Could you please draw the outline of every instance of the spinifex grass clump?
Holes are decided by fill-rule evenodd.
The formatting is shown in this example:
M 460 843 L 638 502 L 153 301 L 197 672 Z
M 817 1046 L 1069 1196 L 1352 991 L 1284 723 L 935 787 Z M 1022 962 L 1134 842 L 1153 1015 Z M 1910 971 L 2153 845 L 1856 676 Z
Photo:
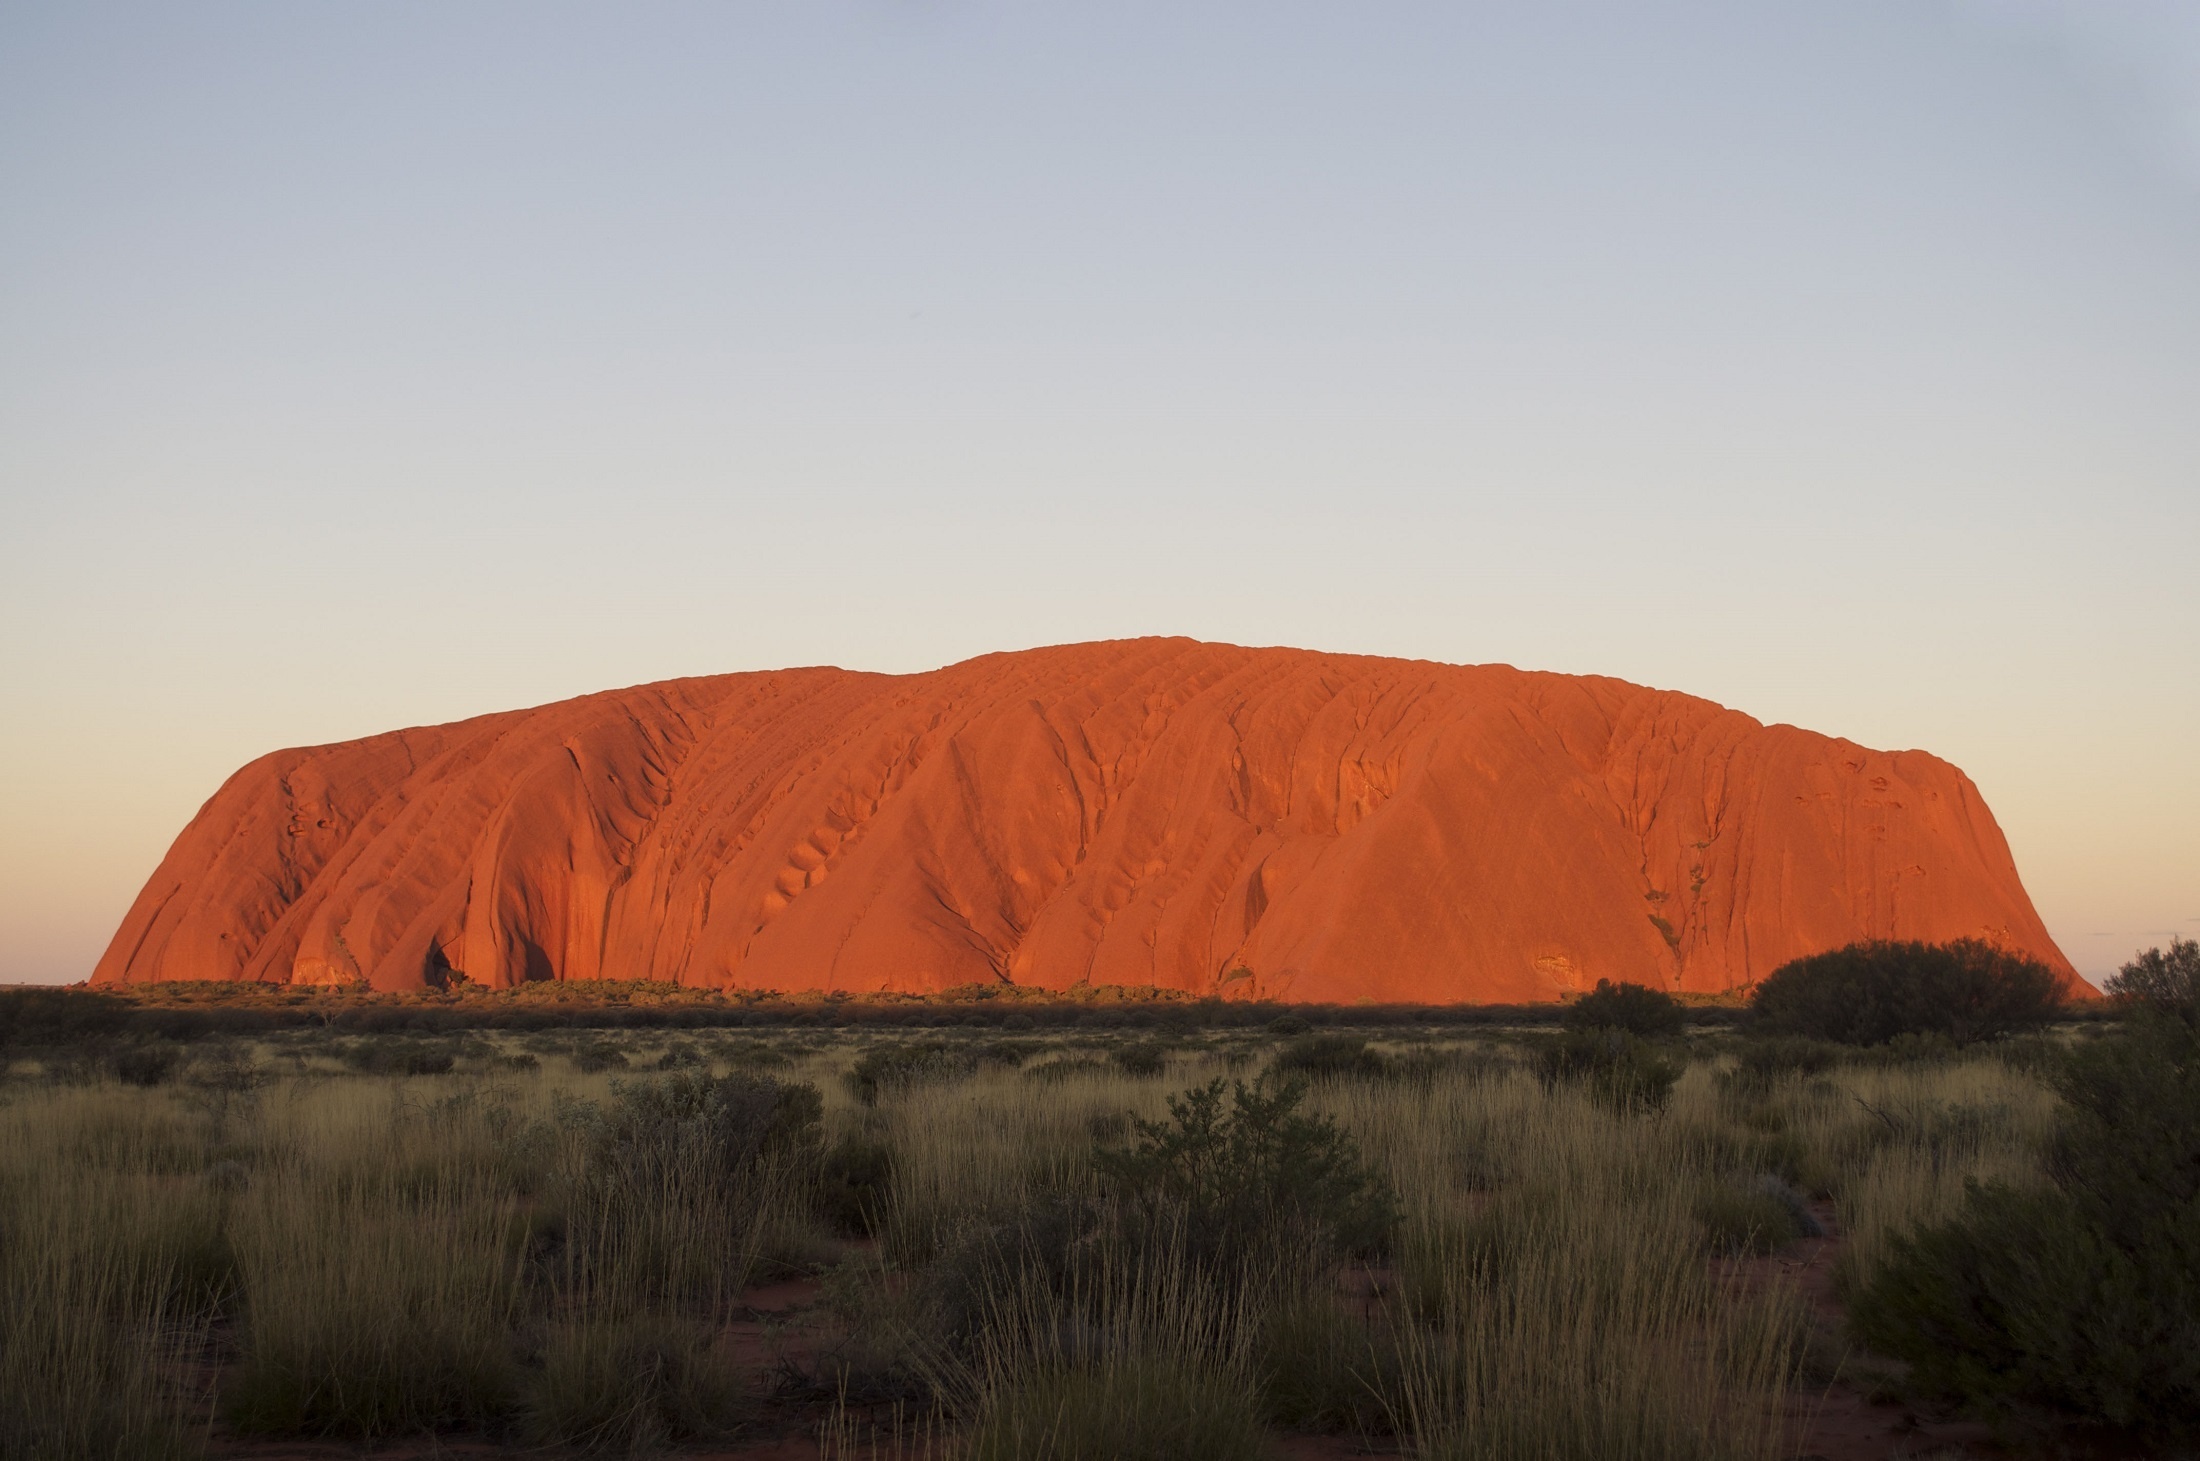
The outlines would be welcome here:
M 198 1451 L 192 1423 L 201 1398 L 189 1374 L 204 1345 L 206 1309 L 183 1290 L 175 1249 L 196 1237 L 187 1230 L 204 1216 L 199 1211 L 157 1212 L 158 1195 L 124 1179 L 31 1189 L 13 1181 L 0 1191 L 0 1456 L 56 1461 L 183 1458 Z
M 363 1186 L 345 1190 L 317 1171 L 290 1169 L 268 1173 L 248 1194 L 237 1216 L 236 1241 L 243 1256 L 245 1363 L 223 1393 L 224 1414 L 240 1432 L 379 1436 L 482 1424 L 507 1412 L 519 1383 L 508 1340 L 519 1295 L 520 1259 L 516 1206 L 494 1188 L 459 1186 L 417 1197 Z
M 1420 1129 L 1401 1128 L 1384 1136 L 1395 1170 L 1459 1171 L 1460 1180 L 1423 1179 L 1411 1190 L 1395 1268 L 1414 1322 L 1397 1331 L 1404 1352 L 1399 1413 L 1419 1455 L 1463 1458 L 1768 1457 L 1784 1453 L 1776 1406 L 1792 1379 L 1799 1337 L 1797 1308 L 1780 1289 L 1757 1296 L 1719 1284 L 1704 1261 L 1705 1231 L 1695 1215 L 1695 1197 L 1736 1154 L 1705 1138 L 1717 1095 L 1701 1074 L 1680 1087 L 1664 1120 L 1652 1126 L 1594 1103 L 1570 1086 L 1544 1093 L 1515 1077 L 1435 1092 Z
M 1442 1274 L 1432 1285 L 1448 1322 L 1407 1331 L 1403 1409 L 1421 1457 L 1506 1461 L 1520 1456 L 1585 1461 L 1621 1456 L 1652 1461 L 1705 1461 L 1778 1455 L 1782 1429 L 1770 1403 L 1790 1381 L 1800 1334 L 1795 1312 L 1778 1292 L 1758 1300 L 1722 1291 L 1690 1258 L 1694 1245 L 1685 1227 L 1658 1210 L 1580 1210 L 1552 1201 L 1512 1218 L 1512 1230 L 1491 1247 L 1467 1232 L 1434 1250 Z
M 712 1342 L 709 1326 L 673 1315 L 656 1313 L 633 1317 L 562 1319 L 548 1324 L 540 1346 L 540 1371 L 533 1376 L 523 1408 L 522 1430 L 534 1440 L 596 1452 L 638 1455 L 684 1439 L 729 1436 L 746 1419 L 751 1406 L 739 1376 Z
M 549 1312 L 522 1406 L 525 1430 L 539 1441 L 630 1452 L 680 1440 L 727 1435 L 745 1414 L 747 1398 L 712 1341 L 716 1325 L 754 1273 L 774 1213 L 809 1180 L 817 1164 L 819 1097 L 813 1088 L 738 1074 L 714 1079 L 689 1066 L 659 1080 L 614 1083 L 608 1103 L 563 1106 L 549 1245 L 539 1263 Z
M 1194 1457 L 1207 1461 L 1257 1461 L 1266 1454 L 1266 1435 L 1243 1379 L 1190 1356 L 1133 1353 L 1107 1355 L 1083 1367 L 1046 1370 L 1000 1393 L 980 1413 L 964 1453 L 968 1461 L 1178 1461 Z
M 1802 1194 L 1774 1173 L 1760 1173 L 1749 1176 L 1731 1176 L 1708 1183 L 1701 1191 L 1694 1208 L 1696 1218 L 1705 1230 L 1707 1244 L 1712 1252 L 1724 1256 L 1771 1253 L 1797 1238 L 1823 1236 L 1824 1228 L 1810 1212 Z
M 971 1417 L 969 1456 L 975 1461 L 1141 1461 L 1183 1457 L 1256 1458 L 1265 1450 L 1252 1353 L 1266 1274 L 1218 1286 L 1186 1249 L 1182 1224 L 1160 1230 L 1103 1222 L 1065 1265 L 1025 1248 L 1019 1265 L 987 1268 L 983 1309 L 953 1364 L 941 1377 L 950 1404 Z

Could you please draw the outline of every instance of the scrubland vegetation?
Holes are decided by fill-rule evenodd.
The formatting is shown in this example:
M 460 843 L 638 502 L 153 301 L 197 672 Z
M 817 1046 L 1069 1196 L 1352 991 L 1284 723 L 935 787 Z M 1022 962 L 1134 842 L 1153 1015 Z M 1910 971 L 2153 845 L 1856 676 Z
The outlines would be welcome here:
M 826 1455 L 998 1458 L 1265 1457 L 1294 1435 L 1436 1458 L 1773 1458 L 1805 1454 L 1812 1416 L 1836 1386 L 1970 1407 L 2017 1442 L 2077 1420 L 2115 1425 L 2172 1447 L 2193 1421 L 2200 1125 L 2189 945 L 2176 945 L 2110 1020 L 1967 1042 L 1904 1030 L 1874 1046 L 1693 1023 L 1647 990 L 1598 990 L 1549 1029 L 1417 1024 L 1204 1023 L 1180 1010 L 1122 1027 L 1034 1017 L 1023 1024 L 347 1032 L 330 1021 L 179 1041 L 127 1025 L 9 1048 L 0 1122 L 0 1456 L 189 1456 L 265 1438 L 479 1438 L 552 1453 L 624 1454 L 784 1437 L 814 1438 Z

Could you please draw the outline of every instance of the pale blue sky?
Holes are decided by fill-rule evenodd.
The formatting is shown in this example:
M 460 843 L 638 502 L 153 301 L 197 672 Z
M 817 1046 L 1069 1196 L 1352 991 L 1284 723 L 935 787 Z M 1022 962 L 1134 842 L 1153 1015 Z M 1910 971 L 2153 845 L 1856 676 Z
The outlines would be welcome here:
M 668 676 L 821 662 L 909 671 L 998 648 L 1151 632 L 1619 675 L 1884 747 L 1924 746 L 1971 771 L 2008 830 L 2029 888 L 2067 952 L 2095 976 L 2200 916 L 2200 6 L 2178 3 L 1107 5 L 0 4 L 0 980 L 81 978 L 171 837 L 231 768 L 261 752 Z

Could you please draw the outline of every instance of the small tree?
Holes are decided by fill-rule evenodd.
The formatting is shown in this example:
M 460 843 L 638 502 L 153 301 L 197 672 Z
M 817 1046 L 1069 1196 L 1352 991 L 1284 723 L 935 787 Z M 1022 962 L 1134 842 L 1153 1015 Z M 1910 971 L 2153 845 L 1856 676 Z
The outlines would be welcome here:
M 1619 1029 L 1645 1039 L 1665 1038 L 1679 1033 L 1685 1022 L 1685 1008 L 1671 996 L 1643 985 L 1629 982 L 1616 983 L 1600 979 L 1594 990 L 1565 1007 L 1561 1020 L 1570 1029 Z
M 2105 983 L 2106 994 L 2119 1005 L 2176 1017 L 2190 1026 L 2200 1027 L 2200 941 L 2172 939 L 2169 950 L 2151 949 L 2136 957 Z
M 1905 1034 L 1942 1036 L 1961 1046 L 2044 1025 L 2060 1011 L 2066 994 L 2055 972 L 2039 961 L 1981 940 L 1968 939 L 1945 943 L 1864 941 L 1782 965 L 1757 986 L 1749 1004 L 1759 1030 L 1859 1045 L 1881 1044 Z

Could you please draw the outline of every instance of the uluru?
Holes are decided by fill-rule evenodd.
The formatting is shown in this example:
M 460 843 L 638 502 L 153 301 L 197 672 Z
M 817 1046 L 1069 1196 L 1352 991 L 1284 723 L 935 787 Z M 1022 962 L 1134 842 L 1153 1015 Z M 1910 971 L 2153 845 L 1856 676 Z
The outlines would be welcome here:
M 1296 1001 L 1519 1002 L 1556 1000 L 1605 978 L 1699 993 L 1745 988 L 1787 960 L 1864 938 L 1984 938 L 2042 960 L 2082 989 L 2030 903 L 1994 816 L 1961 770 L 1923 751 L 1880 751 L 1612 678 L 1147 638 L 992 654 L 927 673 L 893 675 L 817 667 L 675 680 L 263 757 L 238 770 L 183 830 L 111 941 L 94 983 L 206 980 L 409 989 L 461 979 L 496 988 L 533 980 L 654 980 L 728 989 L 925 993 L 1003 982 L 1055 991 L 1105 984 Z

